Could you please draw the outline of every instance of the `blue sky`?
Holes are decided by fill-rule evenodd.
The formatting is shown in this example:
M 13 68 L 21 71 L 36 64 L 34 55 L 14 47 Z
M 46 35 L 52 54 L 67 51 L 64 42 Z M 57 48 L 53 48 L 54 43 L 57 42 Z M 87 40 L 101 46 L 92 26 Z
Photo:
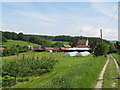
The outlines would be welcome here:
M 117 20 L 118 22 L 117 11 L 117 2 L 15 2 L 3 2 L 2 5 L 2 27 L 4 31 L 10 31 L 21 32 L 29 34 L 49 35 L 65 35 L 80 36 L 99 37 L 99 29 L 102 28 L 103 30 L 103 38 L 110 40 L 117 40 L 118 38 L 118 27 Z M 113 15 L 116 11 L 116 13 L 113 17 Z

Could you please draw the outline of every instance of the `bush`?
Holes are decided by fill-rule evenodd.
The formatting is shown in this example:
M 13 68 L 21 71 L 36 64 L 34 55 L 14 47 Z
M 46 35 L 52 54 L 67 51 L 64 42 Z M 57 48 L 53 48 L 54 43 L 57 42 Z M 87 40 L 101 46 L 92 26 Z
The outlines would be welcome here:
M 104 56 L 102 55 L 107 56 L 107 53 L 109 49 L 108 50 L 108 45 L 107 45 L 104 43 L 98 43 L 95 48 L 94 51 L 94 56 Z
M 3 77 L 2 78 L 2 85 L 3 87 L 10 86 L 8 87 L 15 85 L 16 84 L 16 80 L 15 77 L 12 77 L 8 75 L 7 75 Z
M 109 47 L 109 53 L 117 53 L 117 51 L 114 45 L 115 44 L 110 44 Z
M 19 82 L 22 82 L 29 81 L 29 77 L 23 77 L 25 78 L 21 77 L 19 78 L 17 78 L 18 83 Z

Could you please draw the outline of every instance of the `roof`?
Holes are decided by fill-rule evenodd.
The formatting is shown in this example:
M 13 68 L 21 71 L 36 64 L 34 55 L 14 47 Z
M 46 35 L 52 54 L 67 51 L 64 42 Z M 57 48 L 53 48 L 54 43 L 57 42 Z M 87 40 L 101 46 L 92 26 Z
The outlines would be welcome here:
M 68 48 L 62 47 L 59 48 L 62 50 L 68 50 Z
M 66 56 L 76 56 L 78 52 L 76 51 L 74 52 L 69 52 L 63 55 Z
M 43 49 L 48 50 L 59 50 L 59 48 L 50 47 L 46 47 Z
M 35 49 L 33 50 L 37 49 L 41 49 L 41 47 L 32 47 L 32 49 Z
M 87 40 L 83 39 L 81 40 L 79 39 L 77 43 L 79 45 L 85 45 Z
M 90 48 L 70 48 L 67 50 L 90 50 Z
M 89 48 L 91 46 L 87 45 L 89 46 L 83 45 L 79 45 L 74 48 Z
M 69 45 L 64 45 L 61 47 L 70 48 L 72 47 Z

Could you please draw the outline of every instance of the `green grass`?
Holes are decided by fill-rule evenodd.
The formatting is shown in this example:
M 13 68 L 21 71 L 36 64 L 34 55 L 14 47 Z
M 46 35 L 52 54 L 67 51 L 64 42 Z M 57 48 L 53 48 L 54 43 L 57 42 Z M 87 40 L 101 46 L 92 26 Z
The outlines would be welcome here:
M 64 57 L 64 53 L 58 53 L 40 52 L 27 52 L 26 55 L 32 57 L 32 55 L 38 56 L 38 55 L 42 57 L 43 56 L 47 56 L 47 57 L 52 55 L 52 56 L 58 60 L 58 62 L 51 72 L 48 73 L 40 76 L 36 79 L 30 82 L 24 83 L 20 83 L 14 86 L 13 88 L 93 88 L 95 85 L 97 81 L 97 79 L 104 64 L 107 58 L 105 57 L 94 57 L 91 55 L 84 57 Z M 11 56 L 7 57 L 3 57 L 3 62 L 5 61 L 9 61 L 10 59 L 17 58 L 17 56 Z M 21 54 L 18 56 L 22 56 L 22 54 Z
M 27 46 L 29 45 L 29 43 L 25 41 L 13 40 L 7 40 L 7 42 L 3 42 L 3 44 L 2 42 L 3 46 L 7 46 L 9 48 L 14 45 Z M 32 43 L 30 43 L 31 45 L 36 46 L 40 46 L 40 45 Z
M 57 42 L 63 43 L 64 45 L 68 45 L 69 43 L 70 42 L 60 41 L 51 41 L 51 44 L 53 44 Z
M 110 56 L 110 60 L 107 67 L 105 72 L 104 79 L 103 88 L 118 88 L 118 79 L 115 78 L 118 78 L 118 74 L 116 66 L 112 58 Z
M 112 54 L 112 55 L 117 61 L 120 67 L 120 55 L 118 54 Z

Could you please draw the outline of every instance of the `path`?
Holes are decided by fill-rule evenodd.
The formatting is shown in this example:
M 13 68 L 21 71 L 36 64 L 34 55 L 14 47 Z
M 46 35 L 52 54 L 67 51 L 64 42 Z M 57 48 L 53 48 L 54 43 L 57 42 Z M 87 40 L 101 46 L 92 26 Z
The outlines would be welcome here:
M 104 74 L 107 66 L 110 60 L 111 57 L 114 62 L 117 70 L 117 71 L 119 75 L 120 78 L 120 70 L 117 62 L 115 58 L 114 59 L 112 55 L 109 55 L 107 56 L 108 58 L 101 72 L 96 85 L 95 88 L 99 89 L 97 88 L 101 89 L 103 85 L 104 79 Z
M 107 56 L 108 58 L 101 72 L 96 85 L 95 88 L 102 88 L 103 83 L 103 79 L 106 68 L 110 60 L 109 59 L 109 55 Z

